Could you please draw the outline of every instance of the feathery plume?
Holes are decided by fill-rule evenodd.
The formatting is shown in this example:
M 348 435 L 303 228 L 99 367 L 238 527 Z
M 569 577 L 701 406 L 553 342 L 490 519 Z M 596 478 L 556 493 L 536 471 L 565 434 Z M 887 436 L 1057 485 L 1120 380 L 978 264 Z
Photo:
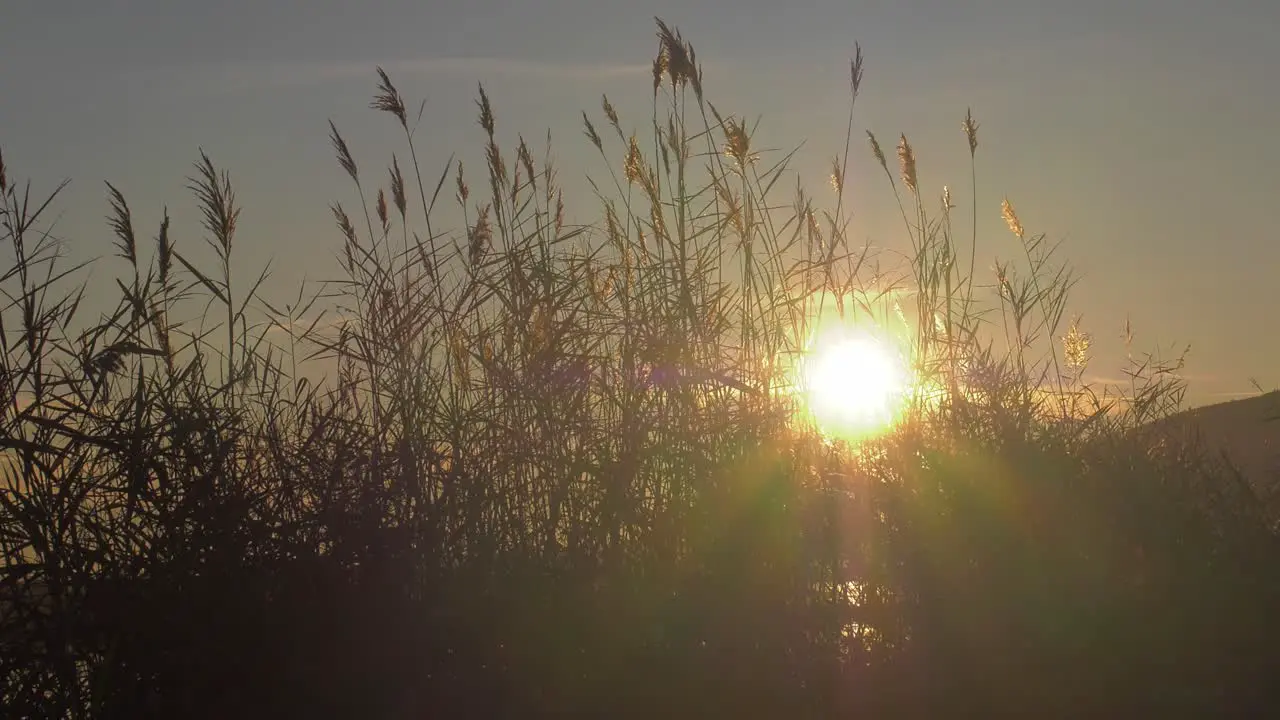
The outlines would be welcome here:
M 387 74 L 382 67 L 377 67 L 377 73 L 379 77 L 378 93 L 370 104 L 372 109 L 388 112 L 394 115 L 407 131 L 407 115 L 403 98 L 391 82 Z
M 588 138 L 597 149 L 602 151 L 602 142 L 600 137 L 588 117 L 584 110 L 583 115 L 584 126 L 585 126 L 584 132 Z
M 1063 338 L 1064 356 L 1068 367 L 1077 372 L 1082 371 L 1089 362 L 1089 351 L 1092 340 L 1090 334 L 1083 332 L 1080 328 L 1081 317 L 1078 315 L 1072 318 L 1068 331 Z
M 741 170 L 756 159 L 750 152 L 750 139 L 746 131 L 744 123 L 731 118 L 723 126 L 726 139 L 726 143 L 724 151 L 725 155 L 734 160 Z
M 172 247 L 168 232 L 170 221 L 166 206 L 163 212 L 163 217 L 157 239 L 157 256 L 159 275 L 162 287 L 167 287 L 170 272 L 172 265 Z
M 900 163 L 900 169 L 903 182 L 914 194 L 917 190 L 917 179 L 916 162 L 914 152 L 905 135 L 901 134 L 897 151 Z
M 1025 240 L 1025 231 L 1013 207 L 1007 198 L 1002 200 L 1001 210 L 1001 214 L 1011 232 L 1017 236 L 1021 240 Z
M 615 108 L 611 104 L 606 95 L 602 95 L 602 109 L 607 119 L 614 128 L 620 132 L 620 120 Z
M 119 256 L 125 259 L 133 265 L 137 265 L 137 258 L 135 234 L 132 224 L 131 212 L 123 195 L 114 185 L 107 181 L 111 214 L 108 218 L 108 222 L 116 238 L 115 245 L 119 252 Z
M 884 170 L 888 173 L 887 166 L 887 160 L 877 139 L 873 133 L 868 130 L 867 135 L 874 157 Z
M 491 240 L 491 229 L 488 217 L 490 206 L 486 205 L 479 212 L 476 223 L 469 230 L 469 245 L 468 252 L 469 260 L 472 266 L 477 265 L 488 247 Z
M 463 164 L 460 160 L 457 165 L 456 180 L 456 187 L 457 189 L 456 198 L 460 206 L 465 206 L 469 198 L 469 187 L 464 178 L 464 173 Z
M 330 139 L 337 156 L 339 162 L 341 166 L 353 180 L 358 181 L 358 177 L 357 166 L 347 145 L 337 130 L 331 119 L 329 123 L 331 131 Z
M 384 235 L 389 232 L 390 227 L 389 222 L 388 206 L 384 190 L 379 187 L 376 202 L 376 212 Z
M 979 126 L 972 116 L 971 109 L 967 109 L 965 119 L 961 124 L 966 136 L 971 154 L 971 156 L 975 154 L 978 146 L 977 131 Z
M 624 175 L 629 185 L 641 179 L 643 175 L 643 159 L 635 136 L 630 137 L 628 152 L 624 164 Z
M 851 97 L 856 98 L 859 89 L 863 78 L 863 54 L 859 44 L 855 43 L 855 52 L 853 60 L 850 63 L 850 77 Z
M 393 155 L 393 163 L 390 173 L 390 185 L 392 193 L 393 202 L 403 220 L 406 214 L 406 201 L 403 177 L 395 155 Z
M 476 101 L 479 108 L 478 124 L 483 128 L 492 141 L 495 131 L 495 122 L 490 103 L 485 90 L 481 83 L 479 86 L 479 99 Z

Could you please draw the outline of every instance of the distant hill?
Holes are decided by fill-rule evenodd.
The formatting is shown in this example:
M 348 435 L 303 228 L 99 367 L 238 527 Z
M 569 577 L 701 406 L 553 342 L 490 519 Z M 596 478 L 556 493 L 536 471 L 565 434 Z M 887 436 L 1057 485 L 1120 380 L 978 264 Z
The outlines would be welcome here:
M 1263 395 L 1189 409 L 1164 420 L 1161 424 L 1174 431 L 1198 433 L 1210 451 L 1224 454 L 1250 482 L 1263 500 L 1274 507 L 1280 506 L 1280 391 L 1274 391 Z

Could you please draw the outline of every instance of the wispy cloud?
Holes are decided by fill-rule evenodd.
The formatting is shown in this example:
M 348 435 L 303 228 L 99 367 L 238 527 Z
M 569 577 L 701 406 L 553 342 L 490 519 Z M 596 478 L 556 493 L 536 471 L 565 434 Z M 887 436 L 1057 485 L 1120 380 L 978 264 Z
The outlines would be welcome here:
M 1203 393 L 1203 396 L 1209 398 L 1234 399 L 1257 397 L 1268 393 L 1264 391 L 1260 391 L 1256 389 L 1250 389 L 1248 390 L 1227 391 Z
M 1081 378 L 1085 384 L 1095 386 L 1102 386 L 1106 387 L 1127 385 L 1131 380 L 1126 377 L 1091 374 L 1087 373 Z
M 356 78 L 373 78 L 376 67 L 380 65 L 394 78 L 417 75 L 465 76 L 478 82 L 500 77 L 545 80 L 571 79 L 584 80 L 639 75 L 651 72 L 650 65 L 607 63 L 556 62 L 494 57 L 436 57 L 389 61 L 289 62 L 254 63 L 234 62 L 152 68 L 131 73 L 132 78 L 153 81 L 161 79 L 177 80 L 199 87 L 201 91 L 236 92 L 322 85 Z

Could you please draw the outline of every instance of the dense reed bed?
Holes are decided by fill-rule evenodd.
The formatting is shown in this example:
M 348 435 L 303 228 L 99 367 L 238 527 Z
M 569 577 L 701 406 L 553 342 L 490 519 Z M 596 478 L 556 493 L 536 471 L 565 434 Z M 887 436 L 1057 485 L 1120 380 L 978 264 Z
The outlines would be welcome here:
M 497 114 L 482 88 L 478 104 L 485 167 L 421 168 L 413 105 L 380 69 L 373 104 L 404 137 L 403 150 L 385 170 L 361 165 L 331 125 L 333 151 L 354 192 L 332 208 L 340 278 L 275 307 L 263 276 L 231 277 L 239 211 L 231 177 L 202 152 L 190 183 L 216 263 L 200 268 L 173 242 L 167 218 L 154 234 L 135 226 L 125 195 L 108 187 L 116 304 L 101 312 L 84 304 L 79 267 L 66 266 L 46 228 L 58 198 L 34 199 L 8 168 L 0 172 L 0 218 L 6 251 L 0 338 L 0 447 L 0 703 L 12 717 L 978 717 L 1198 715 L 1273 708 L 1274 621 L 1280 571 L 1272 525 L 1245 483 L 1194 443 L 1151 425 L 1181 405 L 1179 366 L 1135 354 L 1129 388 L 1093 388 L 1083 380 L 1089 338 L 1068 312 L 1073 277 L 1049 240 L 1024 228 L 1008 200 L 997 210 L 919 185 L 915 152 L 904 135 L 893 149 L 852 137 L 863 58 L 850 62 L 850 140 L 832 162 L 832 194 L 811 199 L 788 169 L 789 155 L 758 151 L 742 117 L 715 106 L 690 42 L 659 21 L 650 117 L 637 133 L 606 99 L 582 121 L 602 163 L 589 169 L 599 218 L 586 226 L 568 223 L 549 147 L 500 144 Z M 891 431 L 851 441 L 831 437 L 812 422 L 794 382 L 819 309 L 858 321 L 899 316 L 917 386 Z M 849 242 L 846 178 L 852 163 L 877 163 L 894 193 L 912 250 L 900 278 L 889 280 L 871 249 Z M 1000 211 L 1025 252 L 989 276 L 975 217 Z M 975 161 L 980 157 L 978 122 L 966 114 L 957 134 Z M 440 218 L 450 201 L 466 225 L 451 232 Z

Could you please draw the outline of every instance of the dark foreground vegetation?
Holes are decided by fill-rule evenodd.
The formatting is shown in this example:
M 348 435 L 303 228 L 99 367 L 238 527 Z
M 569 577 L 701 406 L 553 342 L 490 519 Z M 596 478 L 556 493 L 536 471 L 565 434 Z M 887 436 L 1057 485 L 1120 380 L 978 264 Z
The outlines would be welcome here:
M 986 278 L 973 215 L 993 211 L 918 187 L 915 156 L 905 136 L 889 159 L 873 137 L 871 153 L 843 151 L 833 164 L 831 202 L 808 199 L 778 159 L 754 149 L 748 126 L 710 102 L 691 46 L 660 22 L 650 127 L 633 136 L 608 102 L 584 118 L 587 140 L 600 150 L 598 223 L 567 224 L 553 170 L 539 148 L 500 145 L 488 99 L 479 97 L 486 169 L 474 186 L 461 165 L 418 171 L 414 108 L 381 73 L 374 105 L 404 135 L 406 148 L 385 173 L 358 166 L 335 127 L 332 142 L 358 205 L 333 205 L 342 278 L 285 306 L 254 277 L 231 277 L 238 207 L 229 178 L 202 154 L 191 183 L 215 263 L 195 263 L 193 228 L 135 229 L 124 195 L 108 189 L 115 255 L 98 266 L 118 274 L 115 307 L 81 301 L 78 269 L 61 263 L 47 229 L 55 205 L 33 198 L 8 168 L 0 172 L 0 217 L 10 261 L 3 266 L 0 554 L 0 705 L 10 717 L 138 718 L 717 717 L 731 718 L 1261 716 L 1280 711 L 1275 680 L 1280 559 L 1269 516 L 1232 469 L 1156 422 L 1179 406 L 1178 367 L 1134 354 L 1131 386 L 1103 391 L 1081 382 L 1088 338 L 1064 317 L 1072 279 L 1045 238 L 1027 232 L 1008 203 L 1002 210 L 1025 255 Z M 912 242 L 902 307 L 917 328 L 912 357 L 933 393 L 917 398 L 895 431 L 859 444 L 826 441 L 806 420 L 786 383 L 811 321 L 805 302 L 824 290 L 848 299 L 851 314 L 890 296 L 869 251 L 846 242 L 845 172 L 864 160 L 883 168 Z M 977 124 L 966 116 L 958 139 L 979 158 Z M 440 230 L 450 195 L 466 228 Z M 863 69 L 860 54 L 849 67 L 854 98 Z

